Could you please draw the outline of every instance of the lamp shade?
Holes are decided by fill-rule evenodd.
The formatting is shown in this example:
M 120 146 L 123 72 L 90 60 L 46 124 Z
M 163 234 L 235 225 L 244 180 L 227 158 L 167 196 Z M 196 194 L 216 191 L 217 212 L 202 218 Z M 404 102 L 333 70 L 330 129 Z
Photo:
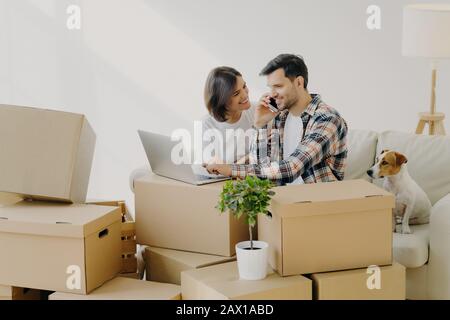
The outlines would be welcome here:
M 404 56 L 424 57 L 436 59 L 446 59 L 450 58 L 450 4 L 417 4 L 405 6 L 403 14 L 403 31 L 402 52 Z

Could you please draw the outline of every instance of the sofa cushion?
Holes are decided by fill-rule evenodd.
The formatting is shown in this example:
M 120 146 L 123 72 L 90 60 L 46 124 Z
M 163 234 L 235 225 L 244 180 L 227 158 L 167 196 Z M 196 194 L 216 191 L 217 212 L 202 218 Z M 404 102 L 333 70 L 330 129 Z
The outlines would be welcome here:
M 408 268 L 416 268 L 422 266 L 428 261 L 429 247 L 429 224 L 425 224 L 423 225 L 412 225 L 410 226 L 412 233 L 410 234 L 406 234 L 394 233 L 393 240 L 393 259 Z
M 364 179 L 368 181 L 371 181 L 370 177 L 365 173 L 374 163 L 376 149 L 378 136 L 376 132 L 364 130 L 350 130 L 347 137 L 348 155 L 344 178 L 345 180 L 354 179 Z
M 424 190 L 433 204 L 450 192 L 450 138 L 443 136 L 436 136 L 420 135 L 391 131 L 387 131 L 379 134 L 377 149 L 377 155 L 384 149 L 394 150 L 404 154 L 408 160 L 408 170 L 411 176 Z

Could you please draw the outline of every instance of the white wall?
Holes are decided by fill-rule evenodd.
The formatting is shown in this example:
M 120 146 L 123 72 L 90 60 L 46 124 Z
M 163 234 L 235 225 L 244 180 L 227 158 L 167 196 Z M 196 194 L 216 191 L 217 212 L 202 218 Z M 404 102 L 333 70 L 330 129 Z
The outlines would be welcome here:
M 430 73 L 428 61 L 401 56 L 402 6 L 419 1 L 391 0 L 226 0 L 17 0 L 0 0 L 0 103 L 5 103 L 44 107 L 86 114 L 98 137 L 89 193 L 89 198 L 126 198 L 132 207 L 132 196 L 128 186 L 128 175 L 132 169 L 147 162 L 136 132 L 137 128 L 167 134 L 176 128 L 185 127 L 192 130 L 191 120 L 200 118 L 205 112 L 202 100 L 203 83 L 209 70 L 218 65 L 230 65 L 241 71 L 248 83 L 253 101 L 266 90 L 265 79 L 258 76 L 259 71 L 272 58 L 281 52 L 298 53 L 304 56 L 310 70 L 310 91 L 321 93 L 326 102 L 340 110 L 352 129 L 365 128 L 381 131 L 391 129 L 413 132 L 417 123 L 417 111 L 428 111 L 429 99 Z M 450 114 L 450 61 L 440 63 L 438 86 L 438 110 Z M 372 32 L 366 28 L 366 9 L 371 3 L 381 7 L 382 30 Z M 68 30 L 66 9 L 71 3 L 82 7 L 82 30 Z M 447 119 L 446 128 L 450 131 L 450 123 Z

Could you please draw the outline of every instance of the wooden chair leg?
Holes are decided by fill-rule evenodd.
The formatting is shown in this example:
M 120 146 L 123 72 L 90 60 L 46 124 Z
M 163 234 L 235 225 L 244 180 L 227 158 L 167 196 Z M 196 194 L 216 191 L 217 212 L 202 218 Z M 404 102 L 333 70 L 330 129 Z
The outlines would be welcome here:
M 439 135 L 441 134 L 440 121 L 436 121 L 435 124 L 435 135 Z
M 419 113 L 419 122 L 416 129 L 416 134 L 422 134 L 426 125 L 427 123 L 428 125 L 428 129 L 429 135 L 445 135 L 444 121 L 445 115 L 442 113 L 430 113 L 423 112 Z
M 422 134 L 425 127 L 425 124 L 426 122 L 422 120 L 420 120 L 417 126 L 416 130 L 416 134 Z
M 442 135 L 446 135 L 444 124 L 444 122 L 443 121 L 439 121 L 437 124 L 437 134 Z
M 429 135 L 434 135 L 436 131 L 435 128 L 436 130 L 435 126 L 435 122 L 433 121 L 429 121 Z

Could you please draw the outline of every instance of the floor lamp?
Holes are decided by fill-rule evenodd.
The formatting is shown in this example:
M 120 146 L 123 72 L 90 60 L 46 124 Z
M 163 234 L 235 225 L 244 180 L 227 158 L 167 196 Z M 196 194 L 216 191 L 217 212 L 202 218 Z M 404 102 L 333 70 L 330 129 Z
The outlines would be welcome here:
M 406 6 L 403 13 L 403 33 L 402 52 L 404 56 L 419 57 L 426 58 L 431 60 L 432 73 L 430 111 L 419 113 L 419 122 L 416 131 L 417 135 L 422 133 L 427 123 L 429 127 L 429 134 L 432 135 L 438 134 L 445 135 L 444 122 L 445 114 L 440 112 L 436 112 L 436 95 L 435 91 L 437 76 L 437 62 L 442 59 L 450 59 L 450 4 L 415 4 Z

